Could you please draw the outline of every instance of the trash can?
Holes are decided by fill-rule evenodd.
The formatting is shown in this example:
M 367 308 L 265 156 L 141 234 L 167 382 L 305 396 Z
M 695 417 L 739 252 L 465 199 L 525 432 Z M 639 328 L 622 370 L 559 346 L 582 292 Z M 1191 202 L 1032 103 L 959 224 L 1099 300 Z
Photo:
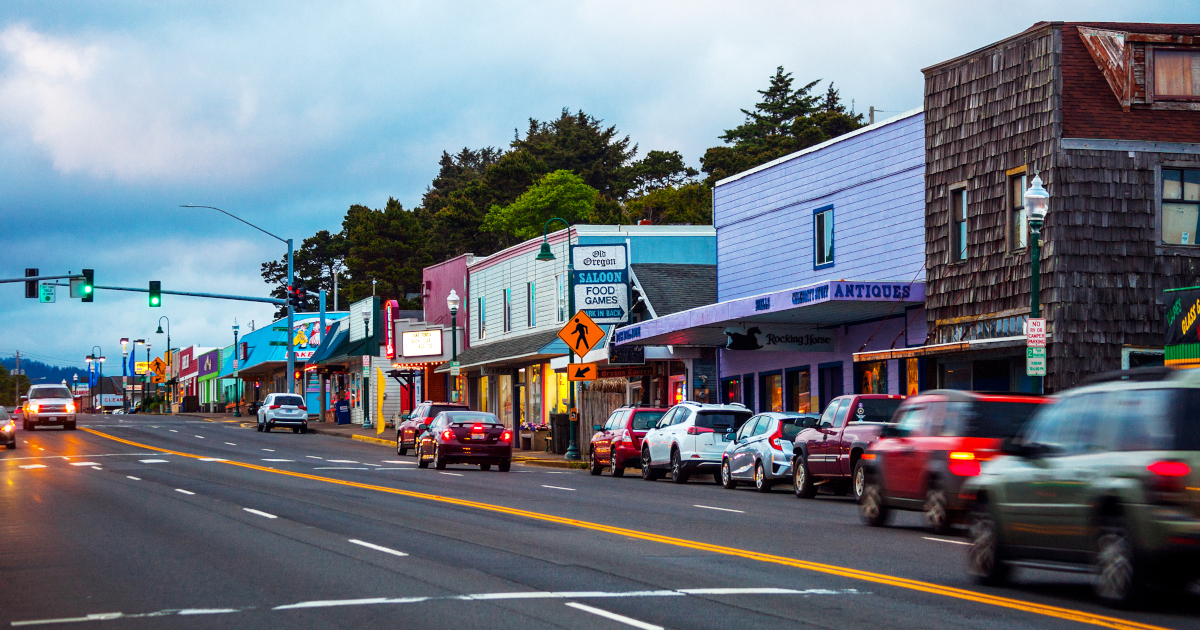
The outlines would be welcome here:
M 550 414 L 551 436 L 551 452 L 561 455 L 566 453 L 569 447 L 570 436 L 570 427 L 569 414 Z

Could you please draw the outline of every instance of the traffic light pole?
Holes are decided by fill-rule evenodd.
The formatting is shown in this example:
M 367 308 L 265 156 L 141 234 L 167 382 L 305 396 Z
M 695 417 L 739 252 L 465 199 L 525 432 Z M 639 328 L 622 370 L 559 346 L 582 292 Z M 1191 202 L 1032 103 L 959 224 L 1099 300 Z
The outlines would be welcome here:
M 291 300 L 287 300 L 287 392 L 295 394 L 295 362 L 294 339 L 294 310 Z M 288 250 L 287 254 L 288 276 L 288 285 L 289 289 L 294 286 L 293 243 L 292 239 L 286 239 Z M 324 336 L 324 329 L 320 333 Z

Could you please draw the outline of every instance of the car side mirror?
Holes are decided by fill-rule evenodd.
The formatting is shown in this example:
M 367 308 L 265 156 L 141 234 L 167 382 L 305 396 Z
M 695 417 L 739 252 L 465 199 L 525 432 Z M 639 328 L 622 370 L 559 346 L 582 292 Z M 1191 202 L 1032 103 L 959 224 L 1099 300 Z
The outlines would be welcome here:
M 727 441 L 734 441 L 736 438 L 736 433 L 734 432 L 730 432 L 725 434 L 724 439 Z
M 417 425 L 417 430 L 420 431 L 426 431 L 429 429 L 429 425 L 424 423 L 422 423 Z
M 602 430 L 603 426 L 599 424 L 596 424 L 592 425 L 592 430 L 596 432 L 598 432 Z

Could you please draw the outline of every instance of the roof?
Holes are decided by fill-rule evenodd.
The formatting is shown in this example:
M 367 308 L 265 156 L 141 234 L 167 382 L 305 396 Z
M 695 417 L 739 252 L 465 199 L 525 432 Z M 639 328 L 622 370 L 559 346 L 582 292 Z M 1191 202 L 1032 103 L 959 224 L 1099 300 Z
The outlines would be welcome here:
M 334 323 L 309 362 L 313 364 L 317 364 L 331 356 L 342 351 L 348 344 L 348 330 L 341 329 L 341 321 Z
M 655 314 L 659 317 L 717 302 L 717 277 L 715 265 L 698 265 L 643 263 L 631 265 L 635 276 Z
M 533 361 L 542 358 L 557 356 L 562 353 L 552 355 L 541 353 L 542 348 L 557 339 L 557 331 L 552 330 L 470 347 L 457 355 L 457 359 L 462 369 L 491 363 L 506 362 L 518 363 Z M 449 365 L 443 365 L 437 371 L 441 372 L 449 369 Z

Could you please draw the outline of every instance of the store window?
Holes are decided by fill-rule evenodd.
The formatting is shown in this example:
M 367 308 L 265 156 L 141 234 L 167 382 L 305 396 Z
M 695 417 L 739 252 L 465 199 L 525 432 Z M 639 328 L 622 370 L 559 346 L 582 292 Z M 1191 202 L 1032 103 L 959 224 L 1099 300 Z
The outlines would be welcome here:
M 529 402 L 528 412 L 525 421 L 540 424 L 544 421 L 543 410 L 543 384 L 542 380 L 543 366 L 532 366 L 526 369 L 527 382 L 526 387 L 528 394 L 527 398 Z
M 811 413 L 811 377 L 810 372 L 808 368 L 799 370 L 790 370 L 786 375 L 787 411 L 806 413 Z
M 1023 249 L 1028 246 L 1028 216 L 1024 204 L 1024 194 L 1027 187 L 1027 177 L 1025 173 L 1012 175 L 1009 179 L 1009 248 L 1011 252 Z
M 832 265 L 834 261 L 834 219 L 832 206 L 828 206 L 814 211 L 814 269 Z
M 489 403 L 489 388 L 490 377 L 485 376 L 481 376 L 479 380 L 479 411 L 486 412 L 490 412 Z
M 888 380 L 886 361 L 855 363 L 857 393 L 864 394 L 887 394 Z
M 905 395 L 910 396 L 919 394 L 919 359 L 915 358 L 905 359 L 906 364 L 905 366 L 906 378 Z
M 1184 100 L 1200 98 L 1200 51 L 1159 49 L 1154 51 L 1154 97 L 1160 99 L 1178 98 Z
M 534 282 L 528 282 L 526 289 L 527 326 L 531 328 L 536 326 L 536 287 Z
M 770 374 L 762 375 L 760 388 L 761 392 L 760 400 L 761 402 L 761 407 L 760 411 L 765 412 L 769 411 L 776 412 L 783 412 L 783 377 L 780 373 Z
M 1162 188 L 1161 193 L 1162 205 L 1162 237 L 1164 244 L 1195 245 L 1197 241 L 1198 221 L 1200 217 L 1200 169 L 1177 169 L 1163 168 L 1162 173 Z
M 503 290 L 503 332 L 510 332 L 512 325 L 512 312 L 511 289 L 507 288 Z
M 478 338 L 483 340 L 486 336 L 486 303 L 484 297 L 479 297 L 477 301 L 478 303 L 478 320 L 479 324 L 478 333 Z
M 512 383 L 513 377 L 509 375 L 502 375 L 497 378 L 498 391 L 497 389 L 497 398 L 498 406 L 496 412 L 502 423 L 508 426 L 513 426 L 513 416 Z
M 967 256 L 968 232 L 967 219 L 967 196 L 965 187 L 950 191 L 951 226 L 951 243 L 950 258 L 951 262 L 956 262 L 966 260 Z

